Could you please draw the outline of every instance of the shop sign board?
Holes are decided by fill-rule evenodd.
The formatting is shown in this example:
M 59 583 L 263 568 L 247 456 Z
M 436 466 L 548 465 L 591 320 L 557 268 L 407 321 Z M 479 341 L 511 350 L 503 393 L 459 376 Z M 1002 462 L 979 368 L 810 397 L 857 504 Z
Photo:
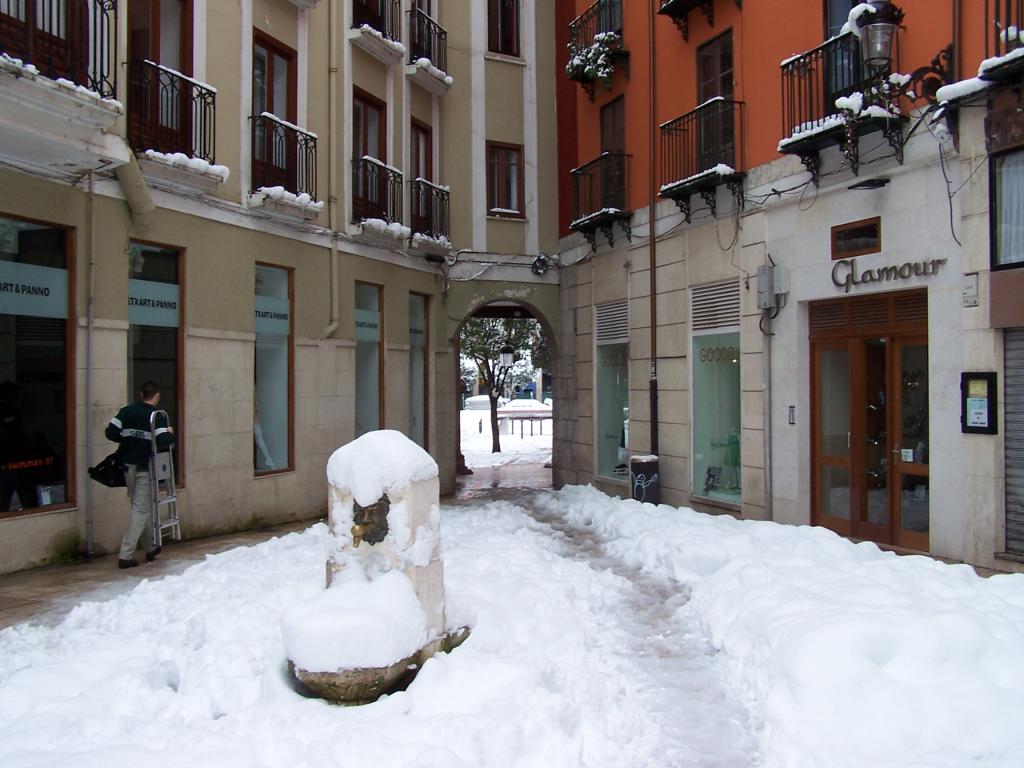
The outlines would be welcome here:
M 288 299 L 256 294 L 255 299 L 255 331 L 257 335 L 265 335 L 288 336 L 290 332 L 290 308 Z
M 135 279 L 129 279 L 128 318 L 130 324 L 135 325 L 166 327 L 175 328 L 179 326 L 179 286 L 175 284 Z
M 833 265 L 831 275 L 833 284 L 848 293 L 855 287 L 874 283 L 903 280 L 919 277 L 926 277 L 936 275 L 940 267 L 946 263 L 947 259 L 942 258 L 930 259 L 888 266 L 859 270 L 856 258 L 839 260 Z
M 65 269 L 14 262 L 0 261 L 0 314 L 63 319 L 67 319 L 68 289 L 68 275 Z

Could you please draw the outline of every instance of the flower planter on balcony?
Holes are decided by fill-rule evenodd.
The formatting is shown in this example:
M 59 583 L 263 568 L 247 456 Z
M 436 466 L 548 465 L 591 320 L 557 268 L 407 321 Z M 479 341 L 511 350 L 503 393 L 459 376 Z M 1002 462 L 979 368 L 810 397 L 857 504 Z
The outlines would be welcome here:
M 604 234 L 610 246 L 614 246 L 614 227 L 617 222 L 626 234 L 627 240 L 631 240 L 630 218 L 632 214 L 628 206 L 628 179 L 629 155 L 612 153 L 605 153 L 596 159 L 571 171 L 574 216 L 569 228 L 584 235 L 593 250 L 597 251 L 597 231 Z
M 587 10 L 570 23 L 568 48 L 569 56 L 565 69 L 568 78 L 581 84 L 593 100 L 596 84 L 610 85 L 616 68 L 621 66 L 628 76 L 629 53 L 622 45 L 622 0 L 597 0 Z
M 690 112 L 661 126 L 662 184 L 659 192 L 660 196 L 675 201 L 689 223 L 691 214 L 690 199 L 693 194 L 700 194 L 713 216 L 717 215 L 717 189 L 724 185 L 732 192 L 735 205 L 741 208 L 743 204 L 743 180 L 746 174 L 743 160 L 744 138 L 744 103 L 717 97 L 706 102 Z
M 352 27 L 347 34 L 352 43 L 383 63 L 389 65 L 401 61 L 407 55 L 407 48 L 401 43 L 400 24 L 400 0 L 352 0 Z

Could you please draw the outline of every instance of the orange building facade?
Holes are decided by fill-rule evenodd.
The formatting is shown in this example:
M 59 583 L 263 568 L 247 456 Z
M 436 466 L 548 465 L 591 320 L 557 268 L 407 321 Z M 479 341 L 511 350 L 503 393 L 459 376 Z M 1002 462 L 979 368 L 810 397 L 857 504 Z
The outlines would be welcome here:
M 563 51 L 558 76 L 562 313 L 555 460 L 557 482 L 592 482 L 610 492 L 638 494 L 629 471 L 631 456 L 658 454 L 661 500 L 749 518 L 826 526 L 843 535 L 1012 570 L 1024 551 L 1023 456 L 1017 456 L 1019 396 L 1024 396 L 1024 320 L 1003 296 L 1018 286 L 1015 229 L 1017 123 L 1010 116 L 1019 100 L 1020 77 L 1013 68 L 1024 22 L 1019 3 L 906 0 L 897 8 L 882 0 L 865 9 L 847 0 L 680 0 L 567 2 L 555 6 Z M 985 373 L 990 399 L 960 397 L 962 374 Z M 898 27 L 886 59 L 877 58 L 877 23 L 890 17 Z

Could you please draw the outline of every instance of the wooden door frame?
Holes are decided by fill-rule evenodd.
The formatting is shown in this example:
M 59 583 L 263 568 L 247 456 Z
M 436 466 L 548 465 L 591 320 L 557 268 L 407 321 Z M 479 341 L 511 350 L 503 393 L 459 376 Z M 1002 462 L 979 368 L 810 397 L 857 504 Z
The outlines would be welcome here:
M 379 156 L 374 158 L 384 163 L 388 163 L 387 128 L 388 115 L 387 104 L 372 94 L 356 86 L 353 86 L 352 100 L 362 102 L 364 109 L 368 107 L 378 110 L 380 114 L 378 130 L 378 144 L 380 148 Z M 363 146 L 367 148 L 369 136 L 366 121 L 359 127 Z M 358 128 L 353 121 L 353 136 Z M 361 159 L 362 154 L 353 159 Z M 353 145 L 356 143 L 353 138 Z
M 254 28 L 252 42 L 253 49 L 258 45 L 266 49 L 268 53 L 268 65 L 266 82 L 267 90 L 267 98 L 266 111 L 293 124 L 297 122 L 297 52 L 281 42 L 258 29 Z M 275 52 L 288 60 L 288 68 L 286 109 L 287 115 L 276 115 L 273 109 L 273 56 Z M 250 72 L 250 79 L 251 87 L 254 91 L 254 78 Z
M 286 272 L 288 281 L 289 327 L 287 342 L 288 365 L 287 370 L 287 418 L 288 422 L 287 449 L 287 467 L 258 472 L 253 461 L 253 478 L 261 478 L 295 472 L 295 307 L 295 267 L 257 260 L 253 268 L 261 267 L 279 270 Z M 255 347 L 258 339 L 254 327 L 253 341 L 254 363 L 255 367 Z M 256 398 L 255 386 L 253 392 L 254 402 Z
M 892 480 L 890 486 L 890 507 L 892 511 L 893 541 L 897 546 L 915 550 L 928 551 L 931 522 L 930 508 L 931 492 L 929 483 L 929 531 L 924 533 L 906 530 L 902 528 L 902 490 L 904 473 L 902 460 L 894 460 L 894 450 L 898 449 L 903 441 L 902 367 L 899 354 L 903 346 L 923 346 L 928 349 L 928 335 L 900 335 L 892 339 L 892 349 L 890 353 L 890 387 L 893 394 L 893 407 L 890 411 L 890 423 L 888 427 L 889 443 L 887 447 L 889 451 Z M 906 476 L 930 478 L 930 464 L 913 464 L 906 465 L 914 471 L 907 471 Z M 929 444 L 931 435 L 929 423 Z M 930 396 L 930 376 L 929 378 L 929 398 Z
M 848 425 L 850 434 L 849 451 L 845 464 L 834 460 L 824 461 L 823 454 L 819 453 L 819 432 L 820 416 L 819 395 L 821 391 L 821 375 L 820 356 L 823 349 L 846 350 L 848 358 L 848 378 L 850 362 L 850 344 L 848 340 L 811 340 L 810 408 L 811 418 L 811 523 L 829 528 L 844 536 L 851 536 L 855 506 L 854 501 L 854 476 L 852 446 L 852 424 L 853 398 L 851 393 L 848 404 Z M 820 510 L 820 491 L 819 470 L 822 465 L 845 467 L 849 476 L 848 505 L 850 518 L 842 518 L 822 514 Z

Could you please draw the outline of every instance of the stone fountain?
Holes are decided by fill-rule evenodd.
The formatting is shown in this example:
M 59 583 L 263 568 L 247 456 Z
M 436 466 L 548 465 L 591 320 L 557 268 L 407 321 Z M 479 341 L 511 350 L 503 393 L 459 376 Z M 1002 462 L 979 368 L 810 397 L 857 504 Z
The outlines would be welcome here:
M 440 559 L 439 468 L 428 453 L 397 431 L 373 431 L 338 449 L 328 461 L 330 553 L 326 565 L 326 590 L 287 610 L 281 622 L 290 672 L 299 683 L 315 695 L 335 702 L 354 704 L 369 702 L 406 684 L 425 661 L 438 652 L 451 650 L 466 637 L 467 630 L 446 633 L 444 602 L 443 567 Z

